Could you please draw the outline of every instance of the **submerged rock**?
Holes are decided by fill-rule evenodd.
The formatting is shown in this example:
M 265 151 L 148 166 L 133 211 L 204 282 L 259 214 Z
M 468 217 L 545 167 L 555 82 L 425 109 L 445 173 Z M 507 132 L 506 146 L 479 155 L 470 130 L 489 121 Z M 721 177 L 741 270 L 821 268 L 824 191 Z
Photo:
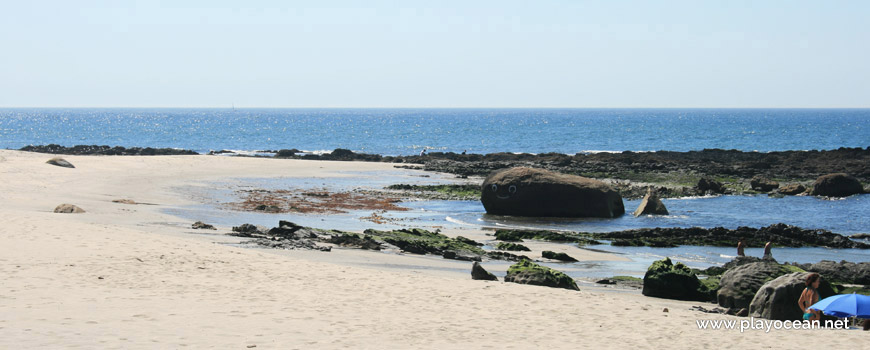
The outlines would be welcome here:
M 813 183 L 812 188 L 811 195 L 817 196 L 836 197 L 846 197 L 851 195 L 864 193 L 864 189 L 860 182 L 854 177 L 843 173 L 827 174 L 820 177 Z
M 510 267 L 504 280 L 508 282 L 523 284 L 537 285 L 558 288 L 562 288 L 574 290 L 580 290 L 574 280 L 567 275 L 559 271 L 543 266 L 534 263 L 529 260 L 523 260 Z
M 493 274 L 487 271 L 481 266 L 479 262 L 474 262 L 472 266 L 471 275 L 473 280 L 483 280 L 498 281 L 498 278 Z
M 637 217 L 643 215 L 668 215 L 669 213 L 664 204 L 658 196 L 652 189 L 648 189 L 647 194 L 643 198 L 639 206 L 633 214 L 633 216 Z
M 54 210 L 55 213 L 85 213 L 85 210 L 75 205 L 69 204 L 62 204 L 57 206 Z
M 612 218 L 625 214 L 622 197 L 608 185 L 600 181 L 573 175 L 562 174 L 540 169 L 519 167 L 498 171 L 485 178 L 482 189 L 481 201 L 488 214 L 537 217 L 595 217 Z

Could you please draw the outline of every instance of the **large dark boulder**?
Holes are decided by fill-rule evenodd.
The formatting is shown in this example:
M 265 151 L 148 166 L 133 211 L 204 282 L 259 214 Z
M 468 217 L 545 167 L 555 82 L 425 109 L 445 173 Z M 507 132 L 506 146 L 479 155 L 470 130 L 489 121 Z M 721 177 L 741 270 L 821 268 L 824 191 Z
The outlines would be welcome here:
M 567 275 L 559 271 L 543 266 L 534 263 L 529 260 L 523 260 L 511 266 L 508 271 L 504 279 L 507 282 L 544 286 L 577 290 L 579 289 L 574 280 Z
M 472 266 L 471 275 L 473 280 L 485 280 L 498 281 L 498 278 L 493 274 L 487 271 L 481 266 L 479 262 L 474 262 Z
M 766 261 L 761 261 L 738 266 L 725 272 L 720 279 L 717 300 L 718 304 L 723 307 L 733 309 L 749 308 L 753 298 L 761 286 L 770 281 L 780 276 L 793 272 L 804 272 L 800 269 L 792 266 L 778 264 L 774 262 Z
M 694 272 L 682 263 L 673 264 L 669 257 L 655 262 L 648 269 L 644 277 L 642 295 L 670 299 L 685 300 L 706 301 L 710 301 L 710 296 L 707 290 L 702 285 Z
M 669 213 L 664 204 L 658 196 L 652 189 L 648 189 L 647 194 L 643 198 L 639 206 L 633 214 L 636 217 L 643 215 L 668 215 Z
M 502 170 L 489 175 L 483 183 L 481 201 L 488 214 L 539 217 L 595 217 L 612 218 L 625 214 L 622 197 L 607 184 L 593 179 L 572 175 L 562 174 L 545 170 L 519 167 Z
M 768 282 L 761 286 L 752 300 L 749 309 L 749 315 L 756 318 L 763 318 L 773 320 L 802 320 L 802 313 L 798 305 L 798 301 L 802 292 L 806 286 L 805 282 L 809 272 L 794 272 L 779 277 Z M 835 293 L 829 282 L 823 278 L 819 286 L 818 291 L 820 295 L 820 300 L 830 296 L 835 295 Z
M 836 197 L 846 197 L 851 195 L 864 193 L 863 185 L 854 177 L 843 173 L 827 174 L 820 177 L 813 183 L 812 188 L 811 195 L 817 196 Z
M 768 192 L 778 188 L 779 187 L 779 183 L 762 176 L 754 176 L 750 181 L 750 185 L 753 190 L 764 192 Z

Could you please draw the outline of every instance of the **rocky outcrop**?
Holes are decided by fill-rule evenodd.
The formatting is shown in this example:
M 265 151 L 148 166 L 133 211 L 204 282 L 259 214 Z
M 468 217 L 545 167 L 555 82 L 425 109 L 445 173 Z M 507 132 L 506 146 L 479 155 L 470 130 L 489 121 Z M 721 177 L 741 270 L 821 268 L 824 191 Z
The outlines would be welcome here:
M 749 307 L 756 293 L 762 285 L 773 279 L 791 272 L 803 272 L 799 269 L 785 265 L 781 265 L 771 262 L 762 261 L 743 265 L 733 268 L 725 272 L 721 277 L 719 284 L 719 289 L 717 295 L 717 301 L 720 306 L 731 309 L 740 309 Z
M 474 262 L 472 266 L 471 275 L 473 280 L 481 280 L 498 281 L 498 278 L 493 274 L 487 271 L 481 266 L 479 262 Z
M 555 260 L 566 262 L 574 262 L 579 261 L 565 253 L 558 253 L 551 251 L 543 251 L 542 253 L 542 257 L 546 259 L 550 259 Z
M 845 261 L 836 262 L 827 260 L 823 260 L 813 264 L 793 264 L 793 265 L 806 271 L 819 273 L 825 280 L 832 281 L 837 283 L 852 284 L 870 285 L 870 262 L 861 262 L 857 263 Z
M 572 278 L 565 274 L 547 267 L 536 264 L 528 260 L 523 260 L 510 267 L 504 279 L 507 282 L 544 286 L 558 288 L 562 288 L 574 290 L 580 290 L 576 283 Z
M 606 184 L 596 180 L 573 175 L 567 175 L 540 169 L 526 168 L 512 168 L 493 173 L 485 179 L 482 189 L 481 201 L 488 214 L 535 217 L 594 217 L 611 218 L 623 215 L 625 211 L 621 196 Z
M 643 215 L 668 215 L 669 213 L 664 204 L 661 200 L 652 189 L 649 189 L 647 193 L 643 198 L 638 208 L 634 211 L 633 216 L 637 217 Z
M 843 173 L 827 174 L 820 177 L 813 183 L 812 188 L 811 195 L 817 196 L 836 197 L 846 197 L 851 195 L 864 193 L 864 189 L 860 182 L 854 177 Z
M 62 167 L 71 168 L 75 168 L 75 166 L 69 162 L 64 159 L 59 157 L 55 157 L 48 160 L 46 163 L 49 164 Z
M 256 235 L 264 235 L 265 231 L 256 226 L 252 224 L 246 223 L 236 227 L 232 227 L 232 228 L 233 236 L 244 237 L 253 237 Z
M 779 187 L 779 183 L 775 181 L 769 179 L 763 176 L 754 176 L 750 181 L 750 185 L 752 189 L 756 191 L 767 192 L 771 191 Z
M 749 315 L 756 318 L 763 318 L 773 320 L 801 320 L 803 314 L 799 307 L 797 302 L 806 286 L 805 282 L 809 272 L 793 272 L 776 278 L 766 283 L 758 289 L 749 306 Z M 823 278 L 819 286 L 818 291 L 820 295 L 820 300 L 836 294 L 830 284 Z
M 763 247 L 768 241 L 779 247 L 810 247 L 853 248 L 870 249 L 870 244 L 854 241 L 845 236 L 821 229 L 811 230 L 780 223 L 761 228 L 739 227 L 735 229 L 728 229 L 721 227 L 709 229 L 697 227 L 687 228 L 663 228 L 641 229 L 603 233 L 593 233 L 587 234 L 596 239 L 611 240 L 613 245 L 635 246 L 671 247 L 681 245 L 712 246 L 735 246 L 740 238 L 744 238 L 748 247 Z
M 58 206 L 54 209 L 54 213 L 85 213 L 85 210 L 75 205 L 69 204 L 62 204 Z
M 518 243 L 510 242 L 499 242 L 496 246 L 495 248 L 499 250 L 512 251 L 531 251 L 529 248 L 524 245 Z
M 127 148 L 119 146 L 113 147 L 108 146 L 86 145 L 78 145 L 71 147 L 67 147 L 54 144 L 40 146 L 27 146 L 20 149 L 21 151 L 56 154 L 81 155 L 162 155 L 195 155 L 199 153 L 190 150 L 186 150 L 171 148 L 155 148 L 147 147 L 143 148 L 137 147 Z
M 658 261 L 655 261 L 648 269 L 643 278 L 643 286 L 642 295 L 670 299 L 704 301 L 709 301 L 711 297 L 707 289 L 701 283 L 695 274 L 688 267 L 681 263 L 673 264 L 669 258 Z
M 791 183 L 793 184 L 788 184 L 779 188 L 777 192 L 784 195 L 798 195 L 803 193 L 807 191 L 806 187 L 801 184 Z
M 334 235 L 327 240 L 327 242 L 341 246 L 368 250 L 382 250 L 382 245 L 376 241 L 370 236 L 366 235 L 362 238 L 355 234 L 347 234 L 343 235 Z
M 707 177 L 701 178 L 696 186 L 699 194 L 705 194 L 710 193 L 717 194 L 721 194 L 725 193 L 725 189 L 724 185 L 720 182 L 711 178 Z

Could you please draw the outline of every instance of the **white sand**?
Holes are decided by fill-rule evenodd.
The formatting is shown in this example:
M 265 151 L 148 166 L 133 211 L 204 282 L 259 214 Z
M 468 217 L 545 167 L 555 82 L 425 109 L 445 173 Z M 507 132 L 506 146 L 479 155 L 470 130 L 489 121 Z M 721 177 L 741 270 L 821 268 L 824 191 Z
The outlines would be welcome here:
M 0 344 L 0 348 L 247 348 L 414 348 L 619 348 L 644 349 L 860 347 L 867 343 L 868 333 L 851 330 L 774 330 L 770 331 L 698 330 L 695 319 L 738 320 L 746 319 L 690 311 L 691 305 L 713 305 L 643 297 L 637 293 L 585 288 L 581 292 L 497 282 L 472 281 L 468 276 L 438 273 L 428 269 L 372 268 L 363 261 L 413 260 L 413 264 L 437 264 L 434 259 L 353 251 L 276 253 L 272 251 L 231 247 L 189 233 L 188 222 L 158 212 L 162 206 L 194 203 L 176 190 L 180 186 L 237 177 L 305 176 L 345 176 L 337 171 L 393 169 L 391 164 L 348 162 L 320 162 L 202 156 L 134 157 L 87 157 L 63 156 L 78 168 L 70 169 L 44 164 L 50 155 L 0 150 Z M 88 212 L 83 214 L 54 214 L 52 208 L 61 203 L 77 204 Z M 614 258 L 605 254 L 569 250 L 584 259 Z M 110 201 L 124 198 L 161 205 L 153 206 L 116 204 Z

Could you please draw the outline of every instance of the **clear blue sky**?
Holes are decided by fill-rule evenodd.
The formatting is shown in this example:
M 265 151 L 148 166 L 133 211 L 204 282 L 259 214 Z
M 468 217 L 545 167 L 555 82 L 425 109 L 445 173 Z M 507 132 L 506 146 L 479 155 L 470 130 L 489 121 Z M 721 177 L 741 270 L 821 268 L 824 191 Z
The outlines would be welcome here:
M 237 107 L 870 107 L 870 1 L 268 1 L 0 1 L 0 107 L 227 107 L 234 102 Z

